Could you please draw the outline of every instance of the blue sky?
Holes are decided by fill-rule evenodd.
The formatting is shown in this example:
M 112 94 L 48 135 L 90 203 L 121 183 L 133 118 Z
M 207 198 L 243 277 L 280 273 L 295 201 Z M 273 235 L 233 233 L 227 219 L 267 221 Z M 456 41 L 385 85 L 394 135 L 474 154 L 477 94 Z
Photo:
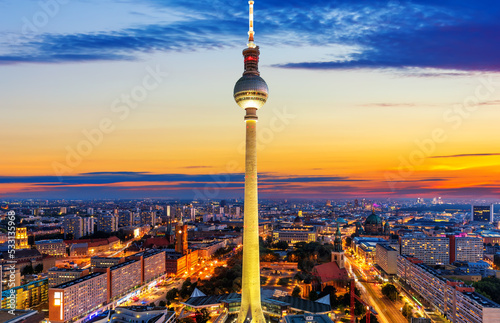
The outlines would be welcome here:
M 499 70 L 498 59 L 500 52 L 499 16 L 500 4 L 494 1 L 297 1 L 258 1 L 256 5 L 257 19 L 257 36 L 262 46 L 278 45 L 309 46 L 335 46 L 330 58 L 316 57 L 312 51 L 308 61 L 291 62 L 285 57 L 276 65 L 285 67 L 326 69 L 333 68 L 357 68 L 428 67 L 467 70 Z M 104 60 L 139 60 L 144 53 L 176 51 L 190 51 L 239 45 L 236 41 L 245 33 L 247 26 L 243 23 L 247 13 L 246 1 L 135 1 L 69 1 L 3 1 L 0 17 L 3 43 L 0 58 L 1 64 L 13 64 L 23 62 L 66 62 Z
M 232 101 L 231 89 L 242 71 L 241 51 L 246 45 L 248 1 L 72 0 L 0 0 L 0 82 L 3 86 L 5 104 L 0 108 L 4 119 L 0 142 L 6 153 L 0 163 L 0 197 L 134 197 L 192 197 L 196 189 L 220 186 L 214 176 L 231 175 L 219 197 L 242 195 L 241 112 Z M 256 42 L 261 48 L 261 72 L 271 88 L 270 100 L 260 112 L 261 126 L 272 130 L 272 137 L 259 152 L 263 196 L 274 197 L 416 196 L 493 197 L 500 193 L 499 156 L 492 133 L 500 114 L 500 34 L 500 3 L 496 1 L 376 1 L 257 1 L 255 5 Z M 103 118 L 113 118 L 115 131 L 109 135 L 62 178 L 54 174 L 53 164 L 65 161 L 67 147 L 75 147 L 83 140 L 82 131 L 96 127 Z M 145 71 L 159 66 L 168 75 L 123 122 L 110 109 L 111 103 L 141 84 Z M 433 130 L 444 128 L 448 139 L 425 156 L 425 163 L 412 165 L 414 172 L 387 185 L 386 174 L 400 169 L 400 161 L 419 149 L 415 142 L 425 140 Z M 460 115 L 460 126 L 452 128 L 443 116 L 474 93 L 484 78 L 491 81 L 491 93 L 473 113 Z M 273 130 L 273 118 L 286 111 L 293 117 L 278 131 Z M 235 160 L 240 167 L 229 170 L 227 164 Z

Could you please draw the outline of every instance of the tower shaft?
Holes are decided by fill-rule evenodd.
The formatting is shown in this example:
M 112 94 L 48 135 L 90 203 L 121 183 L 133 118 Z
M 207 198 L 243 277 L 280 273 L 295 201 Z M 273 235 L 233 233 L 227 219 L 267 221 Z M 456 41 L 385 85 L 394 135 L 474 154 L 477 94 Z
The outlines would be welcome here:
M 242 323 L 247 319 L 251 319 L 251 323 L 264 323 L 265 321 L 261 306 L 260 283 L 259 236 L 258 209 L 257 159 L 256 130 L 257 122 L 256 109 L 247 109 L 247 114 L 245 118 L 246 130 L 245 180 L 244 222 L 243 243 L 242 293 L 241 306 L 237 322 Z

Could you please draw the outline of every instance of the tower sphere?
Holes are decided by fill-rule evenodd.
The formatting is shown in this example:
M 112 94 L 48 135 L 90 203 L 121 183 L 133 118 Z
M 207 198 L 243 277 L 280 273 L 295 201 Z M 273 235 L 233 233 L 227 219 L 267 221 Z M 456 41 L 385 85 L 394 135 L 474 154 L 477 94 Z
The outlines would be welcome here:
M 236 83 L 234 89 L 234 98 L 236 102 L 241 108 L 245 109 L 250 108 L 254 108 L 258 109 L 262 107 L 266 102 L 268 97 L 268 87 L 266 83 L 260 76 L 252 74 L 244 74 Z

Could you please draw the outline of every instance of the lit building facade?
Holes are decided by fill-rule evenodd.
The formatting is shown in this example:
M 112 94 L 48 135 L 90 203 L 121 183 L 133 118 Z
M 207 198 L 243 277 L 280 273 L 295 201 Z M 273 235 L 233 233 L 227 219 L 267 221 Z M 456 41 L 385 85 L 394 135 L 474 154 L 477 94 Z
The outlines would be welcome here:
M 27 284 L 16 287 L 6 290 L 2 292 L 2 301 L 1 303 L 2 309 L 11 309 L 11 295 L 15 295 L 15 308 L 23 310 L 28 309 L 41 304 L 47 302 L 48 292 L 48 279 L 41 279 L 43 280 L 34 281 Z
M 397 261 L 398 251 L 393 248 L 387 244 L 381 243 L 377 243 L 376 247 L 375 258 L 375 263 L 383 269 L 386 274 L 391 275 L 397 275 Z
M 188 230 L 187 225 L 186 225 L 181 222 L 177 225 L 176 224 L 175 233 L 175 251 L 182 254 L 186 254 L 188 249 Z
M 144 267 L 143 270 L 143 282 L 148 282 L 162 275 L 166 272 L 165 261 L 165 250 L 153 250 L 144 253 L 143 258 Z
M 26 227 L 16 227 L 15 238 L 15 249 L 19 250 L 20 249 L 27 249 L 31 247 L 28 244 L 28 240 L 27 229 Z
M 61 323 L 75 320 L 81 317 L 103 305 L 107 302 L 107 274 L 100 272 L 96 272 L 78 279 L 54 287 L 49 289 L 49 321 L 55 323 Z
M 84 234 L 83 225 L 83 221 L 81 217 L 76 215 L 68 215 L 64 217 L 63 222 L 64 234 L 66 238 L 69 233 L 73 236 L 73 239 L 77 239 L 81 238 Z
M 110 292 L 109 294 L 112 301 L 119 297 L 125 294 L 132 289 L 137 286 L 141 285 L 142 275 L 141 261 L 132 260 L 114 266 L 109 268 L 110 274 Z
M 428 265 L 449 264 L 450 257 L 449 254 L 449 237 L 432 237 L 421 234 L 416 234 L 409 236 L 404 236 L 400 238 L 401 250 L 401 254 L 418 258 Z
M 450 280 L 439 276 L 438 273 L 426 265 L 420 260 L 416 258 L 398 255 L 398 277 L 407 283 L 410 287 L 449 319 L 450 321 L 458 323 L 492 323 L 497 322 L 500 317 L 500 305 L 475 292 L 473 287 L 464 286 L 462 282 Z
M 118 231 L 118 228 L 119 218 L 117 215 L 113 214 L 103 214 L 105 215 L 100 215 L 97 220 L 97 231 L 105 232 L 110 233 Z
M 57 257 L 63 257 L 67 255 L 66 249 L 66 245 L 62 239 L 54 239 L 52 240 L 45 240 L 35 241 L 35 247 L 41 254 L 45 255 L 49 255 Z
M 91 257 L 91 268 L 105 268 L 112 267 L 121 263 L 125 261 L 125 258 L 115 257 L 105 257 L 93 256 L 95 257 Z
M 300 227 L 294 227 L 282 228 L 273 231 L 273 241 L 284 241 L 288 243 L 292 243 L 292 244 L 300 242 L 317 242 L 317 232 L 315 226 L 302 226 Z
M 450 264 L 456 261 L 476 263 L 483 259 L 483 239 L 478 237 L 454 236 L 449 236 L 450 242 Z
M 473 222 L 488 223 L 492 223 L 493 221 L 493 205 L 485 206 L 477 206 L 472 205 L 471 208 L 471 221 Z
M 49 288 L 80 278 L 89 274 L 89 269 L 75 269 L 59 268 L 55 267 L 48 270 L 48 284 Z

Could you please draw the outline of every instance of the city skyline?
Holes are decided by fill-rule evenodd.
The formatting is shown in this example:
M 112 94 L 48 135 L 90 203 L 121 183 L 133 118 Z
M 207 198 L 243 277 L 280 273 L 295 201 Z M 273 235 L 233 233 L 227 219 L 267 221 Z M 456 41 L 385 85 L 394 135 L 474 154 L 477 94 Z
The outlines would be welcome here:
M 243 196 L 244 168 L 244 133 L 235 121 L 241 116 L 231 100 L 230 89 L 236 78 L 233 71 L 241 69 L 240 50 L 246 43 L 240 38 L 246 31 L 246 0 L 237 3 L 226 1 L 148 1 L 138 4 L 131 1 L 91 2 L 54 0 L 38 2 L 1 2 L 0 80 L 4 89 L 0 198 L 234 198 Z M 500 152 L 495 147 L 495 133 L 500 97 L 498 16 L 500 6 L 492 1 L 471 4 L 465 1 L 421 1 L 404 1 L 318 1 L 312 4 L 272 1 L 258 1 L 258 35 L 260 48 L 265 50 L 261 69 L 273 86 L 271 99 L 260 115 L 259 159 L 260 195 L 264 198 L 321 198 L 390 197 L 497 198 L 500 188 L 499 172 Z

